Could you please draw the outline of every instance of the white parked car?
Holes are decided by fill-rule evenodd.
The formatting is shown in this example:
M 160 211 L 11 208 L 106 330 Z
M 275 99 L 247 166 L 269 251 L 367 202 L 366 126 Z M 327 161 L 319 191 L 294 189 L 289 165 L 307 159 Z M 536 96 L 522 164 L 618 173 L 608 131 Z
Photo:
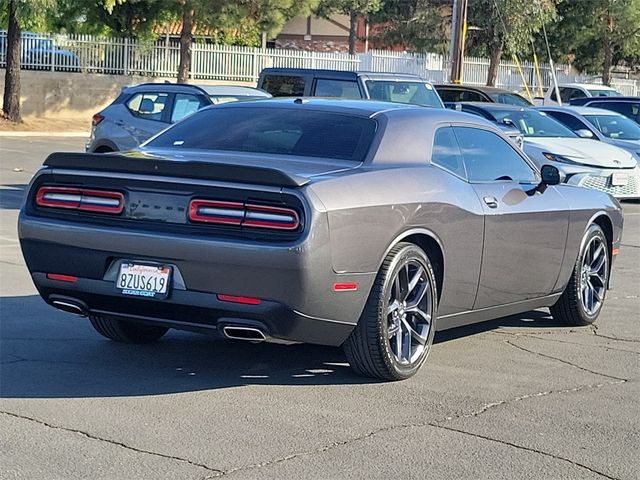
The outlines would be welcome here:
M 537 107 L 542 111 L 563 124 L 583 138 L 590 138 L 617 146 L 631 152 L 640 162 L 640 125 L 629 118 L 615 111 L 598 108 L 574 106 L 551 106 L 547 107 Z
M 497 124 L 506 124 L 518 128 L 524 137 L 524 151 L 539 168 L 545 164 L 553 164 L 565 175 L 565 183 L 599 190 L 608 193 L 619 199 L 640 199 L 640 168 L 634 156 L 628 151 L 594 139 L 582 138 L 562 124 L 536 108 L 525 108 L 501 104 L 481 103 L 461 103 L 461 111 L 479 115 Z
M 569 101 L 576 98 L 607 96 L 622 96 L 622 94 L 613 88 L 607 86 L 594 84 L 587 84 L 571 83 L 559 86 L 560 98 L 563 104 L 569 104 Z M 542 102 L 543 105 L 559 105 L 556 94 L 555 89 L 552 85 L 547 91 Z

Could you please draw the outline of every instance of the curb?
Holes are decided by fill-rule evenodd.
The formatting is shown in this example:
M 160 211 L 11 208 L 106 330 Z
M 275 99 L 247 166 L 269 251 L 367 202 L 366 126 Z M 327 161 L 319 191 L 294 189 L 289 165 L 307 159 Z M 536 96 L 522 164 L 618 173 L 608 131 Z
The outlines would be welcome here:
M 0 131 L 0 137 L 89 137 L 90 132 L 86 131 L 54 132 L 32 131 Z

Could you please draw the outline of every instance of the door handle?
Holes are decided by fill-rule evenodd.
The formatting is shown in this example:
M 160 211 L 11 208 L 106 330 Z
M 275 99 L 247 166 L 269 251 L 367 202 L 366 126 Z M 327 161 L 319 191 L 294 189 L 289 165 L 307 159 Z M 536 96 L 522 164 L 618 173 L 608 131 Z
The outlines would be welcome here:
M 483 199 L 484 203 L 491 208 L 497 208 L 498 206 L 498 202 L 496 198 L 491 196 L 487 196 L 483 197 Z

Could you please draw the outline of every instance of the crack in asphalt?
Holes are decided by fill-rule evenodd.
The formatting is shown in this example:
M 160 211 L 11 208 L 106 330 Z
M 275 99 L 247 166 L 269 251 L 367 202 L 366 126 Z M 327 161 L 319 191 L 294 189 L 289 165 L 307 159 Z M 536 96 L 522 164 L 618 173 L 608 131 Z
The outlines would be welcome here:
M 460 429 L 448 426 L 435 424 L 429 424 L 429 425 L 451 431 L 497 443 L 521 450 L 527 451 L 552 458 L 557 460 L 562 461 L 581 468 L 611 480 L 621 480 L 617 477 L 614 477 L 588 466 L 570 459 L 541 450 L 525 446 L 483 435 L 470 432 Z
M 581 343 L 562 340 L 550 338 L 544 338 L 536 337 L 535 334 L 530 334 L 528 335 L 523 335 L 524 337 L 543 341 L 547 341 L 567 344 L 574 345 L 583 346 L 588 346 Z M 598 348 L 608 350 L 615 351 L 640 355 L 640 352 L 631 350 L 623 349 L 618 348 L 605 345 L 588 345 L 589 348 Z
M 564 359 L 539 352 L 532 350 L 526 348 L 518 345 L 508 340 L 503 341 L 509 345 L 513 347 L 531 354 L 554 360 L 565 364 L 573 367 L 577 369 L 608 378 L 625 382 L 629 380 L 624 378 L 600 372 L 595 371 L 579 365 L 573 363 Z
M 212 472 L 222 472 L 222 471 L 201 463 L 195 462 L 185 458 L 142 449 L 125 444 L 121 442 L 100 437 L 84 431 L 77 429 L 54 425 L 44 421 L 35 418 L 6 411 L 0 411 L 1 414 L 15 418 L 30 421 L 54 430 L 59 430 L 80 435 L 86 438 L 111 444 L 134 452 L 158 457 L 179 462 L 186 463 L 192 466 L 199 467 Z
M 640 343 L 640 339 L 630 339 L 612 336 L 610 336 L 598 333 L 598 326 L 596 325 L 592 325 L 592 329 L 591 330 L 594 335 L 600 337 L 612 340 L 626 342 L 636 343 Z
M 272 466 L 284 462 L 302 457 L 320 454 L 343 446 L 362 441 L 382 433 L 403 429 L 429 427 L 439 428 L 460 433 L 546 456 L 575 465 L 612 480 L 619 480 L 580 463 L 558 455 L 505 441 L 446 426 L 443 424 L 457 419 L 476 417 L 494 408 L 529 399 L 543 397 L 551 395 L 571 393 L 613 385 L 626 383 L 625 378 L 609 382 L 584 385 L 560 390 L 552 390 L 523 395 L 509 399 L 486 404 L 481 408 L 472 412 L 449 416 L 440 419 L 417 423 L 409 423 L 387 426 L 358 435 L 344 440 L 338 441 L 310 450 L 295 453 L 258 463 L 237 467 L 222 471 L 218 471 L 213 474 L 205 476 L 200 480 L 208 480 L 229 475 L 243 471 Z

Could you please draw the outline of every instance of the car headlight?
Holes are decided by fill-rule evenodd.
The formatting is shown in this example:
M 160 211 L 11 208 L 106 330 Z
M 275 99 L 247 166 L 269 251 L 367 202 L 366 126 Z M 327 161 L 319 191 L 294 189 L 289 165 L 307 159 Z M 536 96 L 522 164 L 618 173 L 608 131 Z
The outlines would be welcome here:
M 589 166 L 588 164 L 582 163 L 571 159 L 565 156 L 551 153 L 547 152 L 543 152 L 544 157 L 551 161 L 580 166 Z

